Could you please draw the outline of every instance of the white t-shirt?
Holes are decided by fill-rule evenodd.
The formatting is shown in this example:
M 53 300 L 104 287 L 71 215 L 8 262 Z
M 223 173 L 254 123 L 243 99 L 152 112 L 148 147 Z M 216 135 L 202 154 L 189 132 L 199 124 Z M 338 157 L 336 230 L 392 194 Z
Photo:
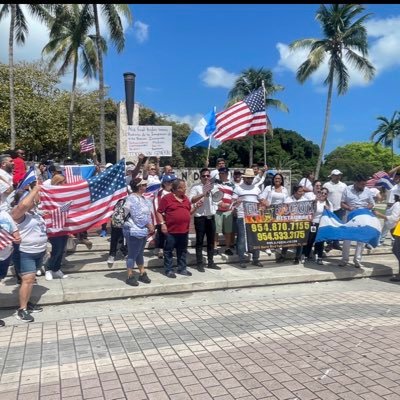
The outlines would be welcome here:
M 325 209 L 326 202 L 324 201 L 318 201 L 320 200 L 316 201 L 316 206 L 314 210 L 314 216 L 312 222 L 317 223 L 319 223 L 323 212 Z M 328 200 L 328 207 L 331 212 L 332 210 L 332 205 Z
M 389 229 L 391 229 L 395 227 L 399 221 L 400 219 L 400 202 L 396 202 L 386 211 L 387 221 L 389 225 Z
M 237 218 L 244 218 L 244 213 L 243 202 L 253 203 L 257 203 L 259 202 L 261 190 L 258 186 L 243 184 L 235 187 L 232 197 L 233 200 L 239 199 L 241 202 L 237 207 Z
M 303 186 L 303 188 L 310 189 L 308 190 L 313 191 L 313 187 L 312 183 L 309 179 L 304 177 L 304 178 L 301 179 L 299 183 L 300 186 Z
M 337 211 L 337 210 L 341 209 L 341 203 L 342 195 L 345 190 L 348 186 L 346 184 L 340 181 L 338 183 L 334 183 L 331 181 L 324 183 L 323 188 L 324 188 L 328 189 L 329 193 L 327 199 L 331 202 L 333 207 L 333 211 Z
M 266 199 L 269 204 L 272 205 L 279 204 L 283 203 L 288 196 L 288 192 L 286 188 L 282 185 L 282 192 L 277 192 L 275 188 L 275 186 L 266 186 L 265 188 L 260 195 L 260 198 L 265 199 Z
M 17 224 L 21 237 L 20 251 L 27 253 L 40 253 L 45 251 L 47 247 L 47 237 L 45 221 L 44 222 L 43 218 L 36 214 L 26 213 L 23 221 Z
M 11 234 L 16 231 L 18 229 L 14 221 L 10 215 L 5 211 L 0 211 L 0 224 L 1 228 Z M 13 248 L 12 242 L 0 251 L 0 259 L 1 261 L 5 260 L 11 255 Z
M 13 180 L 11 175 L 2 169 L 0 169 L 0 183 L 1 203 L 5 202 L 9 194 L 4 193 L 13 185 Z

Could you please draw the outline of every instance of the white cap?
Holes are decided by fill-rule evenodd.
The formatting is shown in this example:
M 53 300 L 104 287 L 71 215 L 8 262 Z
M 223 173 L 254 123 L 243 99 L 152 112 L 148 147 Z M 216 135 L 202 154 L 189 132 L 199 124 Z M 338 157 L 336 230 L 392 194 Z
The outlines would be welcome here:
M 106 169 L 114 165 L 112 163 L 108 163 L 105 165 Z
M 333 175 L 342 175 L 342 172 L 340 170 L 336 169 L 334 169 L 329 176 L 331 177 Z

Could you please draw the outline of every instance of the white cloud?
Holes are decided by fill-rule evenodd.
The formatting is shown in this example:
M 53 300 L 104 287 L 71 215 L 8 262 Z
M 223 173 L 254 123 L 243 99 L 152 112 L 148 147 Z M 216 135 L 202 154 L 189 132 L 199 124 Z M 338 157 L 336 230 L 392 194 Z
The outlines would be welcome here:
M 200 77 L 206 86 L 213 87 L 221 87 L 229 89 L 233 87 L 234 83 L 239 75 L 225 71 L 222 67 L 208 67 L 205 71 L 201 73 Z
M 369 37 L 369 54 L 368 58 L 376 69 L 376 77 L 388 69 L 400 65 L 400 59 L 397 54 L 400 54 L 400 16 L 383 19 L 375 19 L 366 22 L 366 26 Z M 309 50 L 301 49 L 292 52 L 287 44 L 281 43 L 277 43 L 276 46 L 281 56 L 275 69 L 277 71 L 289 70 L 295 73 L 302 62 L 306 60 Z M 310 76 L 311 82 L 315 85 L 321 85 L 326 78 L 328 71 L 327 57 L 321 67 Z M 347 65 L 349 70 L 350 78 L 349 82 L 351 86 L 365 86 L 369 84 L 364 78 L 364 76 L 358 72 L 351 66 Z
M 98 80 L 94 79 L 87 80 L 82 78 L 77 77 L 77 84 L 76 82 L 77 88 L 78 88 L 85 91 L 89 91 L 98 90 L 99 86 L 99 84 Z M 72 89 L 72 84 L 73 76 L 72 72 L 70 72 L 59 78 L 61 82 L 58 85 L 59 88 L 64 90 L 71 91 Z
M 345 126 L 341 124 L 335 123 L 331 125 L 333 126 L 332 127 L 333 131 L 340 133 L 345 131 Z
M 149 34 L 149 25 L 146 24 L 140 21 L 136 21 L 134 24 L 133 29 L 134 35 L 139 43 L 142 43 L 148 40 Z
M 185 123 L 192 127 L 192 128 L 200 121 L 203 116 L 204 115 L 197 113 L 199 114 L 190 115 L 180 116 L 173 114 L 168 114 L 168 118 L 180 123 Z

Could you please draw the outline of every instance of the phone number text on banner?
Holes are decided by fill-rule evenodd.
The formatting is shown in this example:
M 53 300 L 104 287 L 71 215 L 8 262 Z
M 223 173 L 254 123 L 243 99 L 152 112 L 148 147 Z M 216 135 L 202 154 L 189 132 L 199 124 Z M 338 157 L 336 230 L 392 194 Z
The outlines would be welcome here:
M 291 247 L 305 245 L 307 241 L 310 230 L 314 209 L 314 201 L 302 201 L 285 204 L 281 204 L 270 207 L 264 210 L 259 210 L 252 204 L 244 204 L 246 236 L 248 249 L 252 250 L 282 247 Z

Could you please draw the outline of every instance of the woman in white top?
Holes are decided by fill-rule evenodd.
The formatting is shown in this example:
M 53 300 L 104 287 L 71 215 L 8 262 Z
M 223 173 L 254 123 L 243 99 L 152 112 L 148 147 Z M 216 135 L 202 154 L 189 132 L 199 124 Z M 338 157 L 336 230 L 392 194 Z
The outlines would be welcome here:
M 14 207 L 10 214 L 16 223 L 21 236 L 21 242 L 18 249 L 15 250 L 13 258 L 15 268 L 22 280 L 19 292 L 19 308 L 16 313 L 16 317 L 24 322 L 33 322 L 34 318 L 29 314 L 42 311 L 42 308 L 29 302 L 35 278 L 36 272 L 42 265 L 43 258 L 46 252 L 47 244 L 47 236 L 45 223 L 42 217 L 35 213 L 30 212 L 39 201 L 39 186 L 36 186 L 25 196 L 26 191 L 17 191 L 14 201 Z
M 303 264 L 305 257 L 308 261 L 314 259 L 310 255 L 317 233 L 320 221 L 322 214 L 325 209 L 333 211 L 333 207 L 331 202 L 327 198 L 329 194 L 329 190 L 327 188 L 323 188 L 316 196 L 315 202 L 314 215 L 309 233 L 307 245 L 303 247 L 303 253 L 302 262 Z M 315 245 L 314 253 L 317 254 L 317 264 L 323 265 L 322 257 L 323 253 L 324 246 L 324 242 L 316 242 Z
M 288 192 L 284 185 L 284 179 L 282 174 L 278 173 L 273 176 L 272 185 L 266 186 L 260 195 L 260 198 L 266 201 L 262 203 L 267 207 L 273 205 L 279 204 L 283 203 L 288 196 Z

